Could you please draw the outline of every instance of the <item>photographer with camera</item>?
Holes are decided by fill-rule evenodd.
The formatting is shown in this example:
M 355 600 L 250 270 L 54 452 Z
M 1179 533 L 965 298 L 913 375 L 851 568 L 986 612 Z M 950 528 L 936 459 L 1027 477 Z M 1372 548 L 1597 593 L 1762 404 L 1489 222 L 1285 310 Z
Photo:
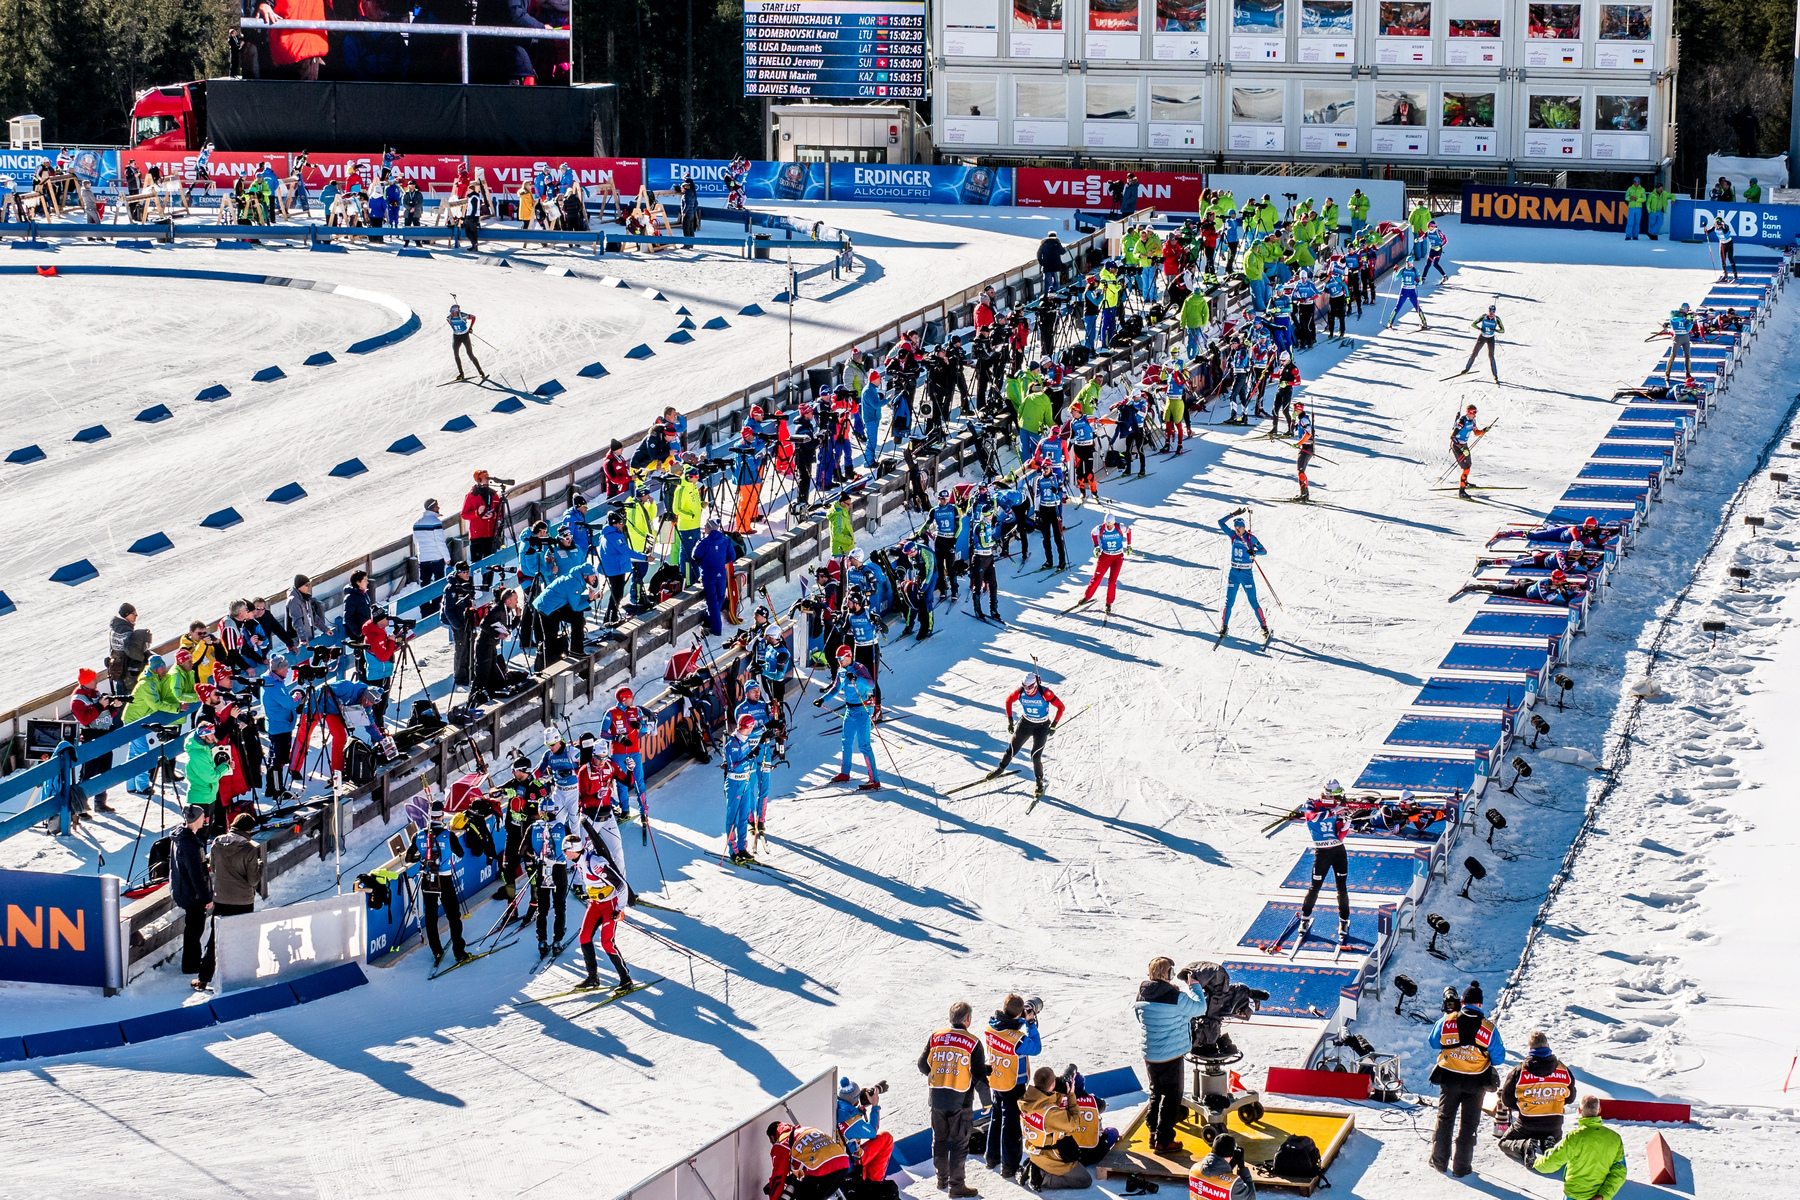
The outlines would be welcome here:
M 206 817 L 208 826 L 222 826 L 215 811 L 218 802 L 220 782 L 233 773 L 233 759 L 230 747 L 220 742 L 213 723 L 201 721 L 185 741 L 187 800 L 190 809 L 198 808 Z
M 1082 1123 L 1075 1102 L 1073 1068 L 1061 1079 L 1052 1067 L 1041 1066 L 1033 1073 L 1031 1084 L 1022 1093 L 1023 1131 L 1024 1150 L 1029 1157 L 1026 1183 L 1033 1191 L 1086 1189 L 1094 1184 L 1093 1175 L 1080 1160 L 1081 1151 L 1076 1139 Z
M 828 1200 L 849 1180 L 851 1163 L 847 1149 L 834 1135 L 811 1127 L 783 1122 L 771 1122 L 766 1131 L 771 1148 L 772 1175 L 762 1191 L 771 1200 Z
M 583 561 L 550 581 L 531 604 L 542 627 L 543 636 L 539 654 L 538 670 L 554 665 L 570 652 L 579 657 L 585 650 L 586 616 L 598 594 L 599 572 L 589 563 Z
M 894 1145 L 893 1134 L 880 1130 L 880 1098 L 890 1087 L 885 1079 L 872 1086 L 860 1088 L 848 1077 L 841 1077 L 837 1093 L 835 1113 L 838 1133 L 848 1150 L 852 1161 L 852 1179 L 876 1183 L 884 1182 Z
M 278 652 L 271 656 L 269 670 L 261 677 L 261 697 L 266 731 L 270 742 L 270 750 L 266 760 L 265 790 L 272 801 L 283 796 L 287 789 L 287 769 L 292 756 L 292 735 L 299 710 L 305 696 L 285 655 Z
M 175 678 L 162 655 L 151 654 L 120 717 L 123 725 L 130 725 L 155 712 L 177 714 L 183 711 L 183 704 L 177 693 Z M 141 731 L 132 742 L 129 757 L 135 759 L 149 755 L 159 735 L 151 731 Z M 151 770 L 147 769 L 133 778 L 127 789 L 130 794 L 149 796 L 151 788 Z
M 517 589 L 503 586 L 495 590 L 493 602 L 478 610 L 473 619 L 477 622 L 475 690 L 471 698 L 472 704 L 483 698 L 498 698 L 509 694 L 516 683 L 524 677 L 524 673 L 511 670 L 501 652 L 504 642 L 518 625 L 522 614 L 521 598 Z
M 1483 1015 L 1483 993 L 1478 982 L 1473 980 L 1458 998 L 1453 987 L 1445 988 L 1444 1014 L 1428 1036 L 1428 1045 L 1439 1051 L 1437 1064 L 1429 1079 L 1442 1090 L 1429 1165 L 1435 1170 L 1463 1178 L 1472 1172 L 1472 1155 L 1479 1131 L 1484 1094 L 1500 1085 L 1494 1064 L 1505 1061 L 1505 1048 L 1497 1028 Z M 1454 1161 L 1450 1158 L 1453 1138 L 1455 1142 Z
M 1500 1110 L 1512 1114 L 1511 1121 L 1496 1120 L 1505 1126 L 1499 1141 L 1500 1151 L 1528 1168 L 1563 1138 L 1565 1109 L 1575 1098 L 1575 1083 L 1572 1072 L 1551 1050 L 1547 1034 L 1540 1029 L 1530 1035 L 1527 1060 L 1509 1072 L 1500 1090 Z
M 381 690 L 382 696 L 373 709 L 375 723 L 379 725 L 384 723 L 400 648 L 412 638 L 411 622 L 401 622 L 397 637 L 393 634 L 395 620 L 385 606 L 377 605 L 372 608 L 370 617 L 361 628 L 366 680 L 371 686 Z
M 460 512 L 470 541 L 469 555 L 472 563 L 482 562 L 499 551 L 503 538 L 500 526 L 503 513 L 503 499 L 491 484 L 492 478 L 487 470 L 476 470 L 473 474 L 474 484 L 466 495 Z
M 1244 1150 L 1238 1145 L 1237 1138 L 1229 1133 L 1220 1133 L 1214 1138 L 1207 1155 L 1192 1168 L 1189 1178 L 1189 1193 L 1192 1200 L 1253 1200 L 1256 1193 Z
M 1159 956 L 1148 963 L 1148 978 L 1140 984 L 1132 1010 L 1142 1032 L 1141 1051 L 1145 1062 L 1150 1101 L 1145 1118 L 1153 1152 L 1166 1153 L 1178 1147 L 1173 1133 L 1183 1111 L 1182 1066 L 1192 1045 L 1190 1027 L 1194 1018 L 1205 1016 L 1209 1005 L 1185 969 L 1181 972 L 1179 986 L 1171 982 L 1174 960 Z
M 102 737 L 117 727 L 119 715 L 126 706 L 126 698 L 114 693 L 112 679 L 102 681 L 97 671 L 82 667 L 78 672 L 78 685 L 70 697 L 71 712 L 79 727 L 79 741 L 85 743 Z M 82 764 L 80 778 L 84 781 L 110 770 L 113 765 L 113 754 L 109 751 Z M 93 810 L 97 812 L 114 812 L 107 804 L 105 790 L 91 798 Z
M 982 1039 L 968 1032 L 973 1009 L 966 1002 L 958 1001 L 949 1010 L 950 1025 L 931 1034 L 918 1061 L 918 1071 L 928 1079 L 931 1115 L 932 1149 L 937 1185 L 954 1200 L 969 1200 L 980 1195 L 965 1183 L 965 1164 L 972 1132 L 974 1099 L 977 1084 L 985 1088 L 989 1072 Z
M 987 1080 L 993 1096 L 985 1148 L 985 1163 L 990 1171 L 998 1168 L 1003 1178 L 1014 1179 L 1022 1162 L 1021 1102 L 1027 1095 L 1027 1080 L 1031 1077 L 1030 1056 L 1042 1051 L 1037 1022 L 1040 1000 L 1028 1002 L 1016 994 L 1009 994 L 991 1017 L 983 1036 L 990 1072 Z
M 357 681 L 326 682 L 327 678 L 335 669 L 335 659 L 321 653 L 314 656 L 319 660 L 299 668 L 300 682 L 306 687 L 305 702 L 296 726 L 290 765 L 298 788 L 304 791 L 306 761 L 313 732 L 323 725 L 330 741 L 329 772 L 342 772 L 349 728 L 355 725 L 360 733 L 366 731 L 370 712 L 383 697 L 379 691 Z

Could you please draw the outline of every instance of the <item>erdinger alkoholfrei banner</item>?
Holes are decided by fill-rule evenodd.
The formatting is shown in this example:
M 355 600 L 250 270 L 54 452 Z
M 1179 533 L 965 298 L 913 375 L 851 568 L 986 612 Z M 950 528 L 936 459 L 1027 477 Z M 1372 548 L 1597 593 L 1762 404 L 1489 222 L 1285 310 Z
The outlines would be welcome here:
M 60 172 L 73 174 L 93 187 L 107 187 L 116 183 L 119 169 L 119 151 L 68 147 L 48 147 L 28 150 L 14 150 L 0 149 L 0 175 L 10 179 L 15 189 L 28 190 L 42 164 L 48 162 Z
M 1627 209 L 1624 193 L 1618 192 L 1487 185 L 1464 183 L 1461 223 L 1567 229 L 1623 231 Z
M 822 200 L 826 198 L 826 166 L 822 163 L 791 163 L 758 161 L 749 163 L 743 179 L 744 196 L 748 200 Z M 678 189 L 685 178 L 692 178 L 701 197 L 707 199 L 725 199 L 729 194 L 730 161 L 719 159 L 647 159 L 644 166 L 644 181 L 651 191 L 668 191 Z
M 978 166 L 945 166 L 854 164 L 830 164 L 828 198 L 834 201 L 857 201 L 895 203 L 928 203 L 972 205 L 1011 205 L 1013 201 L 1013 169 Z

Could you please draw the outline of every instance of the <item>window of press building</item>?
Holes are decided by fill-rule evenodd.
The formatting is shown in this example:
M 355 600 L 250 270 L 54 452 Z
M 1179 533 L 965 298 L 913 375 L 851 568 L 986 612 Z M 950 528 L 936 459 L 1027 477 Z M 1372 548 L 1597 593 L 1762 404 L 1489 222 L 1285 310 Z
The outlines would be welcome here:
M 1232 92 L 1232 121 L 1239 124 L 1278 125 L 1283 124 L 1284 89 L 1279 86 L 1260 87 L 1233 87 Z
M 1198 150 L 1202 142 L 1205 84 L 1200 80 L 1154 79 L 1150 86 L 1150 110 L 1149 145 L 1151 149 Z
M 1088 0 L 1088 28 L 1090 32 L 1136 32 L 1139 27 L 1139 0 Z
M 1135 83 L 1103 83 L 1089 82 L 1085 89 L 1085 118 L 1091 121 L 1103 120 L 1114 121 L 1136 121 L 1138 116 L 1138 90 Z
M 1532 94 L 1529 98 L 1527 112 L 1527 128 L 1534 129 L 1572 131 L 1581 129 L 1583 101 L 1581 94 Z
M 1207 0 L 1156 0 L 1156 33 L 1206 33 Z
M 1302 123 L 1312 125 L 1356 125 L 1355 89 L 1351 88 L 1322 88 L 1306 87 L 1303 92 Z
M 1500 67 L 1503 63 L 1502 22 L 1503 0 L 1446 0 L 1446 22 L 1445 65 L 1453 66 Z
M 1423 90 L 1379 89 L 1375 92 L 1374 124 L 1395 126 L 1422 127 L 1426 125 L 1426 94 Z
M 1012 24 L 1015 29 L 1024 30 L 1051 31 L 1063 29 L 1063 0 L 1013 0 L 1012 7 L 1013 15 Z
M 1234 30 L 1270 35 L 1282 33 L 1285 29 L 1286 0 L 1232 0 L 1232 26 Z
M 1653 24 L 1652 17 L 1652 5 L 1641 5 L 1603 4 L 1600 9 L 1599 39 L 1645 42 L 1651 41 Z
M 1581 5 L 1561 3 L 1533 3 L 1528 6 L 1528 22 L 1527 37 L 1531 39 L 1548 40 L 1581 40 Z
M 1457 128 L 1484 129 L 1490 130 L 1495 128 L 1495 106 L 1496 94 L 1492 92 L 1463 92 L 1446 90 L 1443 94 L 1441 126 L 1446 129 Z
M 1649 112 L 1649 97 L 1645 95 L 1597 95 L 1595 130 L 1600 131 L 1641 132 L 1648 130 Z
M 994 118 L 998 116 L 997 81 L 993 79 L 953 79 L 946 82 L 947 117 L 965 117 Z
M 1065 145 L 1069 143 L 1067 119 L 1068 113 L 1068 87 L 1064 77 L 1058 75 L 1044 80 L 1021 78 L 1014 81 L 1013 140 L 1018 145 Z
M 1377 34 L 1384 37 L 1407 38 L 1428 38 L 1431 34 L 1432 5 L 1428 0 L 1383 0 L 1379 5 Z

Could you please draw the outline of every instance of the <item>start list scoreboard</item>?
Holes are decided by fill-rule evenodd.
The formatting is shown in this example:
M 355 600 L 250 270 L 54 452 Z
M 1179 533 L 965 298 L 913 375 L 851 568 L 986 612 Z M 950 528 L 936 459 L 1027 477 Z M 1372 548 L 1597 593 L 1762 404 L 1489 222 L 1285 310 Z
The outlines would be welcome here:
M 912 100 L 925 98 L 925 0 L 744 0 L 744 79 L 746 96 L 842 99 Z

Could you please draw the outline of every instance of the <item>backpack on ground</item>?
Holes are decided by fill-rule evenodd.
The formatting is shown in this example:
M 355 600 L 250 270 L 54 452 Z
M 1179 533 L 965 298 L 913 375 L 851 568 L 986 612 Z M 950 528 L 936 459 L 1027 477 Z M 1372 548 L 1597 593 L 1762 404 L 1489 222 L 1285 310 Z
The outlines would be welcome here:
M 1322 1160 L 1319 1149 L 1312 1138 L 1297 1134 L 1288 1136 L 1279 1147 L 1271 1164 L 1271 1169 L 1274 1174 L 1292 1178 L 1309 1179 L 1321 1175 Z
M 360 739 L 352 738 L 347 742 L 343 763 L 343 775 L 345 782 L 357 787 L 369 785 L 374 781 L 376 770 L 376 757 L 373 747 Z

